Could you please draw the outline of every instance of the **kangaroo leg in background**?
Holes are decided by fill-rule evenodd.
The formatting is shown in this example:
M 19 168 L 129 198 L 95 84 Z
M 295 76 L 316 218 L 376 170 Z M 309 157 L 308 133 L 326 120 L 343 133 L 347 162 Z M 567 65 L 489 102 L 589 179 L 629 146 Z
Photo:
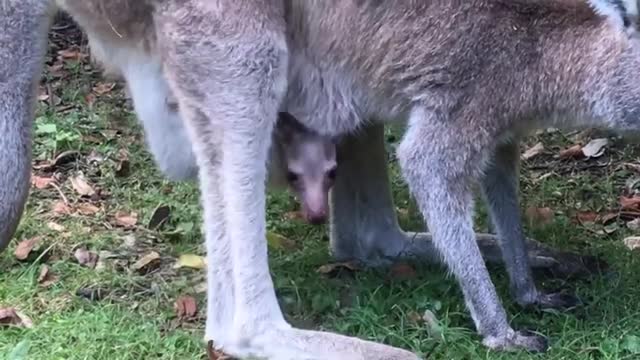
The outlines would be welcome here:
M 28 195 L 30 184 L 32 145 L 32 134 L 37 86 L 40 79 L 47 45 L 47 34 L 53 14 L 52 2 L 46 0 L 10 0 L 0 2 L 0 67 L 0 166 L 3 170 L 0 174 L 0 251 L 6 248 L 13 236 L 21 218 Z

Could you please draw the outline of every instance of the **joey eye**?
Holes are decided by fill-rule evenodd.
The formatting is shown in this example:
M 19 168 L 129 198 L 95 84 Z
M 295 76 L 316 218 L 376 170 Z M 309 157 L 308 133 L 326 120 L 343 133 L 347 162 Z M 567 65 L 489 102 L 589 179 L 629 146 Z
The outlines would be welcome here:
M 291 171 L 288 171 L 286 177 L 288 182 L 293 183 L 297 182 L 299 178 L 299 176 L 295 173 Z
M 331 180 L 335 180 L 336 176 L 336 171 L 338 170 L 335 168 L 333 168 L 327 172 L 327 177 Z

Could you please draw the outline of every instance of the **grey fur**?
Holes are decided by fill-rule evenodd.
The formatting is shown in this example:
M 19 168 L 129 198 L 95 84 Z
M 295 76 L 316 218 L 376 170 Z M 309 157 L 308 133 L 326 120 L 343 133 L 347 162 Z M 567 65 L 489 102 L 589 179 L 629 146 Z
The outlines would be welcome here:
M 171 93 L 176 97 L 181 117 L 139 115 L 148 135 L 171 150 L 159 157 L 157 147 L 149 145 L 164 172 L 171 173 L 172 154 L 189 153 L 189 141 L 196 159 L 202 197 L 209 266 L 206 338 L 233 356 L 286 359 L 417 359 L 415 355 L 395 348 L 330 333 L 295 329 L 286 323 L 278 305 L 268 267 L 265 237 L 265 183 L 273 131 L 279 111 L 289 111 L 312 131 L 328 137 L 348 135 L 339 151 L 341 168 L 332 197 L 332 250 L 338 258 L 358 258 L 373 264 L 412 254 L 428 258 L 441 257 L 460 283 L 473 318 L 485 344 L 494 349 L 544 350 L 545 339 L 512 330 L 481 257 L 482 252 L 491 259 L 504 252 L 516 299 L 522 304 L 563 305 L 555 296 L 546 296 L 534 288 L 527 262 L 541 263 L 538 250 L 526 251 L 519 218 L 499 219 L 517 206 L 513 156 L 501 156 L 504 143 L 539 125 L 532 120 L 553 120 L 559 125 L 602 125 L 620 128 L 639 128 L 636 119 L 640 105 L 637 40 L 630 40 L 619 20 L 597 15 L 587 4 L 568 0 L 495 0 L 388 2 L 369 0 L 255 0 L 250 2 L 231 0 L 57 0 L 88 33 L 91 41 L 104 47 L 103 60 L 121 72 L 128 66 L 159 66 L 154 79 L 165 82 L 169 91 L 158 90 L 156 104 L 165 103 Z M 398 152 L 404 175 L 434 235 L 403 233 L 398 227 L 389 190 L 382 138 L 382 122 L 408 118 L 410 124 Z M 482 182 L 501 237 L 502 251 L 486 236 L 478 244 L 471 225 L 472 203 L 471 186 Z M 183 124 L 181 135 L 170 136 L 170 124 Z M 127 82 L 144 81 L 131 70 Z M 31 15 L 28 7 L 21 8 L 25 18 Z M 19 72 L 34 77 L 36 69 Z M 508 190 L 504 194 L 494 191 L 502 185 Z

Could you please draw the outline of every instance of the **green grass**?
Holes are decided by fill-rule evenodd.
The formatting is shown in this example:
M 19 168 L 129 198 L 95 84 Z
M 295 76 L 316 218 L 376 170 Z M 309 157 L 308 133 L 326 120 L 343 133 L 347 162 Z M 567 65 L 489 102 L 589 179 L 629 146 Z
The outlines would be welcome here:
M 52 159 L 62 151 L 75 150 L 82 155 L 75 161 L 54 168 L 59 191 L 53 187 L 33 190 L 14 244 L 0 256 L 0 307 L 16 307 L 34 321 L 33 329 L 0 327 L 0 359 L 203 359 L 204 293 L 198 289 L 204 278 L 204 271 L 172 268 L 179 254 L 203 253 L 198 192 L 195 184 L 166 182 L 156 169 L 141 139 L 141 131 L 118 90 L 102 95 L 89 107 L 85 99 L 100 78 L 84 65 L 69 63 L 65 79 L 48 79 L 61 102 L 57 105 L 39 102 L 34 163 Z M 522 170 L 523 207 L 551 207 L 557 214 L 550 224 L 529 228 L 529 234 L 549 245 L 586 254 L 601 255 L 614 270 L 588 280 L 566 282 L 540 278 L 541 286 L 553 289 L 560 287 L 575 291 L 588 305 L 569 313 L 524 311 L 511 301 L 503 268 L 492 266 L 490 270 L 514 327 L 532 329 L 548 336 L 553 344 L 547 355 L 493 353 L 481 346 L 455 281 L 441 267 L 416 264 L 417 276 L 406 280 L 393 279 L 386 270 L 369 270 L 331 279 L 315 270 L 330 261 L 326 229 L 309 226 L 283 216 L 297 206 L 288 194 L 269 194 L 268 229 L 298 242 L 297 248 L 271 248 L 271 267 L 280 301 L 290 321 L 300 327 L 324 329 L 400 346 L 439 359 L 630 359 L 640 357 L 640 258 L 623 247 L 622 238 L 633 234 L 620 219 L 605 233 L 602 225 L 584 226 L 573 221 L 573 212 L 589 210 L 603 214 L 614 208 L 628 181 L 639 176 L 619 164 L 637 160 L 639 152 L 618 142 L 602 159 L 587 161 L 559 161 L 552 156 L 573 141 L 561 133 L 550 133 L 528 141 L 529 145 L 542 140 L 549 152 L 526 163 Z M 421 222 L 392 159 L 393 189 L 398 207 L 404 209 L 400 221 L 406 229 L 421 229 Z M 13 254 L 18 241 L 41 235 L 43 248 L 50 248 L 42 262 L 16 260 Z M 53 203 L 62 199 L 61 192 L 72 206 L 89 201 L 102 209 L 93 216 L 72 215 L 55 216 L 50 209 Z M 183 294 L 196 297 L 201 315 L 195 320 L 181 323 L 175 320 L 174 301 Z M 100 270 L 82 267 L 73 258 L 74 249 L 82 244 L 94 252 L 107 251 L 115 257 L 104 260 Z M 102 195 L 93 199 L 80 198 L 71 187 L 68 178 L 80 171 Z M 160 268 L 144 275 L 130 269 L 133 262 L 152 249 L 162 256 Z M 147 230 L 145 225 L 159 204 L 171 207 L 171 218 L 161 231 Z M 116 211 L 136 212 L 139 216 L 138 227 L 131 231 L 112 225 Z M 43 261 L 59 279 L 47 289 L 39 285 L 37 279 Z M 414 318 L 428 310 L 436 314 L 442 337 Z M 75 294 L 85 288 L 105 290 L 107 295 L 98 300 L 90 300 Z M 123 150 L 129 154 L 130 174 L 120 177 L 116 169 Z M 478 230 L 485 230 L 485 211 L 478 208 Z M 52 221 L 67 228 L 61 232 L 51 230 L 45 225 Z M 122 245 L 130 235 L 136 238 L 133 248 Z M 27 357 L 11 357 L 26 348 Z M 103 161 L 91 162 L 91 154 L 101 156 Z M 398 138 L 390 133 L 390 147 Z M 50 176 L 37 169 L 36 175 Z

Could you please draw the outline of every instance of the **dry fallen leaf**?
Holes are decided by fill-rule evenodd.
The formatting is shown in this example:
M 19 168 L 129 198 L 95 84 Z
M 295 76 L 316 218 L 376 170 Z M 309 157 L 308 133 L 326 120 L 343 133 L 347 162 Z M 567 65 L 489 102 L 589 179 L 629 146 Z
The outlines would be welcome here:
M 194 291 L 198 294 L 202 294 L 207 292 L 207 287 L 208 289 L 207 283 L 208 282 L 204 281 L 198 284 L 199 285 L 194 286 Z
M 587 223 L 594 223 L 598 220 L 599 216 L 597 213 L 589 211 L 585 211 L 583 212 L 578 212 L 576 215 L 577 220 L 582 224 Z
M 213 343 L 213 341 L 209 341 L 207 347 L 207 352 L 208 360 L 233 360 L 233 358 L 227 355 L 220 350 L 216 349 Z
M 184 267 L 196 269 L 205 269 L 207 265 L 206 258 L 198 255 L 192 254 L 182 254 L 179 258 L 174 268 L 182 268 Z
M 196 301 L 193 297 L 189 296 L 182 296 L 177 299 L 174 305 L 175 312 L 178 318 L 184 320 L 193 319 L 197 314 L 197 305 Z
M 410 214 L 409 210 L 405 208 L 402 208 L 396 207 L 396 211 L 398 215 L 398 217 L 406 219 L 409 218 Z
M 528 160 L 533 158 L 543 153 L 545 149 L 543 144 L 539 142 L 539 143 L 528 149 L 522 154 L 521 159 L 524 160 Z
M 60 63 L 55 63 L 55 64 L 48 66 L 48 72 L 50 75 L 57 76 L 61 75 L 62 72 L 64 68 L 64 64 Z
M 31 183 L 35 188 L 40 189 L 44 189 L 48 187 L 49 185 L 55 181 L 53 177 L 43 177 L 35 175 L 32 175 L 31 179 Z
M 91 108 L 95 102 L 96 101 L 96 97 L 94 94 L 90 93 L 85 95 L 84 99 L 87 106 L 87 107 Z
M 613 221 L 617 220 L 619 216 L 619 213 L 617 212 L 612 212 L 599 216 L 599 222 L 603 224 L 604 225 L 606 225 Z
M 640 173 L 640 164 L 627 163 L 623 163 L 624 166 L 629 168 L 634 171 L 638 173 Z
M 405 263 L 396 263 L 391 266 L 389 273 L 389 277 L 395 280 L 407 280 L 415 278 L 417 274 L 416 270 L 410 265 Z
M 38 95 L 37 97 L 38 101 L 46 101 L 49 99 L 49 95 L 47 89 L 44 87 L 40 86 L 38 90 Z
M 640 196 L 636 196 L 630 197 L 621 196 L 619 201 L 621 206 L 623 210 L 636 210 L 640 208 Z
M 14 253 L 16 259 L 21 260 L 26 260 L 33 249 L 38 243 L 40 239 L 39 237 L 35 237 L 30 239 L 24 240 L 19 243 Z
M 54 231 L 58 232 L 62 232 L 66 230 L 66 228 L 62 225 L 58 224 L 54 222 L 48 222 L 47 225 L 48 228 Z
M 67 215 L 71 213 L 71 209 L 64 201 L 60 200 L 53 203 L 52 208 L 53 213 L 57 215 Z
M 86 58 L 88 55 L 81 52 L 80 49 L 74 47 L 72 48 L 66 49 L 58 51 L 58 54 L 61 59 L 64 59 L 80 61 Z
M 99 95 L 103 95 L 110 92 L 115 88 L 116 84 L 114 83 L 106 83 L 100 82 L 94 86 L 92 90 L 97 94 Z
M 95 190 L 89 184 L 82 174 L 77 176 L 71 177 L 70 179 L 72 186 L 77 193 L 82 196 L 91 196 L 95 194 Z
M 593 139 L 586 145 L 581 149 L 585 157 L 590 158 L 595 158 L 599 157 L 603 155 L 605 151 L 605 149 L 609 142 L 607 138 L 601 138 L 597 139 Z
M 326 264 L 321 266 L 316 270 L 318 273 L 326 275 L 330 277 L 333 277 L 346 270 L 348 272 L 355 272 L 360 270 L 360 267 L 356 263 L 350 262 L 341 262 L 337 263 Z
M 94 215 L 100 211 L 100 208 L 92 204 L 88 203 L 81 203 L 76 206 L 76 209 L 79 214 L 87 216 Z
M 37 280 L 40 285 L 45 288 L 50 286 L 57 281 L 57 278 L 49 268 L 47 265 L 43 265 L 40 270 L 39 275 Z
M 132 265 L 132 269 L 138 271 L 149 270 L 153 268 L 158 264 L 160 259 L 160 255 L 155 251 L 151 251 L 151 252 L 147 254 L 142 257 Z
M 440 325 L 439 321 L 434 313 L 430 310 L 426 310 L 422 317 L 422 319 L 430 336 L 434 338 L 442 340 L 443 338 L 442 332 L 442 328 Z
M 74 251 L 74 256 L 80 265 L 90 268 L 95 268 L 98 260 L 98 255 L 95 253 L 90 251 L 85 248 L 79 248 Z
M 423 321 L 423 317 L 419 313 L 414 311 L 410 311 L 407 315 L 407 317 L 410 323 L 414 325 L 418 325 L 422 323 Z
M 130 248 L 134 248 L 136 246 L 137 240 L 134 235 L 130 234 L 129 234 L 123 237 L 123 246 Z
M 547 207 L 540 208 L 536 207 L 530 207 L 524 212 L 530 224 L 539 226 L 546 225 L 553 222 L 554 216 L 554 211 Z
M 122 211 L 118 211 L 115 215 L 115 219 L 116 225 L 123 227 L 134 227 L 137 223 L 138 219 L 137 216 L 138 216 L 136 212 L 129 213 Z
M 636 231 L 640 230 L 640 218 L 636 218 L 636 219 L 630 221 L 626 223 L 627 228 L 631 230 Z
M 298 243 L 274 232 L 268 231 L 266 236 L 267 238 L 268 246 L 273 249 L 286 250 L 291 250 L 296 248 Z
M 14 308 L 0 308 L 0 325 L 10 326 L 14 326 L 26 328 L 32 328 L 33 324 L 30 318 L 18 311 Z
M 283 216 L 285 220 L 292 221 L 296 221 L 303 220 L 303 215 L 301 211 L 292 211 L 285 213 Z
M 578 144 L 571 147 L 561 151 L 558 156 L 562 159 L 565 159 L 580 158 L 584 157 L 584 154 L 582 150 L 582 146 Z
M 628 237 L 623 240 L 624 243 L 627 248 L 632 251 L 639 249 L 640 249 L 640 237 Z

